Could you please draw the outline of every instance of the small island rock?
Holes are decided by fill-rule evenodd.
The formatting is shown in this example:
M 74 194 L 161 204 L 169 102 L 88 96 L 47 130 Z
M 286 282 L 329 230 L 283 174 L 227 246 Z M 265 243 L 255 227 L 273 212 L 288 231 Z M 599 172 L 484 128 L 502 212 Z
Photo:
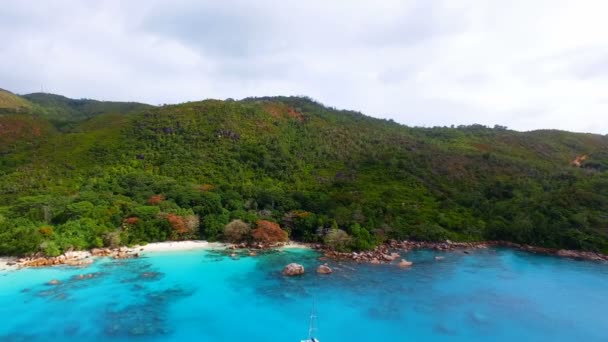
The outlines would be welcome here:
M 290 276 L 302 275 L 304 272 L 304 267 L 301 265 L 296 263 L 293 263 L 286 265 L 282 272 L 283 275 Z
M 322 274 L 329 274 L 333 272 L 333 271 L 327 264 L 323 264 L 323 265 L 318 266 L 317 271 L 317 273 Z

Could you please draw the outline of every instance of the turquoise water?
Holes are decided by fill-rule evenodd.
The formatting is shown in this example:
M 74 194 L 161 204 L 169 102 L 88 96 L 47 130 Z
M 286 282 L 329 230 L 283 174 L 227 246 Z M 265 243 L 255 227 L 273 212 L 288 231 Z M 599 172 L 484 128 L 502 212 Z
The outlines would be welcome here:
M 400 269 L 394 265 L 364 265 L 330 262 L 336 273 L 323 277 L 312 272 L 319 263 L 316 252 L 305 250 L 291 250 L 252 257 L 243 256 L 236 260 L 216 252 L 207 251 L 171 252 L 149 254 L 144 258 L 122 261 L 101 259 L 86 269 L 63 268 L 30 269 L 0 273 L 0 341 L 212 341 L 299 341 L 306 336 L 313 294 L 316 302 L 318 321 L 318 337 L 322 342 L 364 341 L 608 341 L 608 265 L 541 256 L 505 249 L 489 249 L 465 254 L 458 252 L 445 253 L 423 250 L 408 253 L 407 258 L 416 262 L 411 269 Z M 293 279 L 279 275 L 283 265 L 295 261 L 307 266 L 307 274 Z M 61 285 L 45 285 L 51 279 L 60 279 Z M 91 278 L 78 279 L 78 274 L 92 274 Z M 444 260 L 434 260 L 436 255 L 445 256 Z

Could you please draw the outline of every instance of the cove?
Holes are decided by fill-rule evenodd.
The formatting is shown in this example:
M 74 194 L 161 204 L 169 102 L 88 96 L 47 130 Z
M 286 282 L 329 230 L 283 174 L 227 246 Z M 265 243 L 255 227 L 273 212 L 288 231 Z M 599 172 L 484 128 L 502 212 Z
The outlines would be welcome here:
M 313 299 L 316 305 L 318 339 L 323 342 L 350 341 L 608 341 L 608 317 L 604 314 L 608 304 L 608 264 L 537 255 L 509 249 L 491 248 L 470 253 L 417 250 L 406 254 L 414 263 L 413 268 L 401 269 L 393 265 L 371 265 L 348 262 L 328 262 L 335 272 L 330 275 L 318 275 L 313 271 L 321 263 L 315 250 L 295 249 L 269 252 L 253 257 L 243 254 L 235 260 L 223 252 L 206 250 L 148 253 L 141 258 L 125 260 L 98 259 L 92 266 L 85 268 L 59 267 L 0 272 L 0 341 L 233 341 L 299 341 L 307 336 L 308 320 Z M 299 277 L 283 277 L 280 272 L 289 262 L 298 262 L 306 266 L 306 273 Z M 55 278 L 60 284 L 47 285 Z M 439 255 L 445 259 L 434 260 Z

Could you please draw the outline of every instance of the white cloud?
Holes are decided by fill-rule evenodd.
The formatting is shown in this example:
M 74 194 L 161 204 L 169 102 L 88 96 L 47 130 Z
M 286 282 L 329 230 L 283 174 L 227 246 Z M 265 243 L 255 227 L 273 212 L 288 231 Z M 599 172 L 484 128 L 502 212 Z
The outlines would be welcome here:
M 38 91 L 41 83 L 50 91 L 72 97 L 143 101 L 154 104 L 180 102 L 199 99 L 275 95 L 308 95 L 332 106 L 359 110 L 369 115 L 392 118 L 407 125 L 500 124 L 521 130 L 551 128 L 608 133 L 608 96 L 605 91 L 608 80 L 608 25 L 603 16 L 608 10 L 608 3 L 601 1 L 534 0 L 530 1 L 375 1 L 241 1 L 125 1 L 85 2 L 73 1 L 33 2 L 5 0 L 0 10 L 0 87 L 23 93 Z

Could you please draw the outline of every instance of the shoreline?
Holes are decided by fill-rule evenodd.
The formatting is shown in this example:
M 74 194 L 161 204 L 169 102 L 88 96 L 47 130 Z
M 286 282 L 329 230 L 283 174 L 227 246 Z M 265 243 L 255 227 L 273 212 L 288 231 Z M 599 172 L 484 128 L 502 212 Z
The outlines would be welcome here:
M 112 249 L 108 248 L 95 248 L 85 251 L 70 251 L 56 257 L 46 257 L 36 256 L 19 258 L 10 256 L 0 257 L 0 272 L 13 271 L 26 268 L 48 267 L 62 265 L 81 267 L 86 267 L 94 262 L 97 258 L 108 257 L 115 259 L 123 259 L 136 258 L 149 253 L 179 252 L 183 251 L 206 250 L 250 249 L 254 250 L 258 248 L 241 248 L 234 244 L 218 242 L 210 242 L 203 240 L 188 240 L 186 241 L 173 241 L 157 242 L 129 247 L 121 247 Z M 313 249 L 310 245 L 293 241 L 289 241 L 286 245 L 273 247 L 277 249 Z
M 0 257 L 0 272 L 16 270 L 20 268 L 16 264 L 18 259 L 15 257 Z
M 608 255 L 597 252 L 548 248 L 514 243 L 505 241 L 454 242 L 447 240 L 443 242 L 423 242 L 406 240 L 402 241 L 391 240 L 370 251 L 354 252 L 339 252 L 320 247 L 319 251 L 323 252 L 325 257 L 338 260 L 351 260 L 360 263 L 370 263 L 374 264 L 389 263 L 393 262 L 399 255 L 393 255 L 395 250 L 403 251 L 404 254 L 412 250 L 421 249 L 426 249 L 447 252 L 456 252 L 460 251 L 467 254 L 472 250 L 481 249 L 485 249 L 491 247 L 503 247 L 535 254 L 546 255 L 577 260 L 583 260 L 597 262 L 608 262 Z
M 360 263 L 390 263 L 395 260 L 394 250 L 401 250 L 404 254 L 416 249 L 428 249 L 447 252 L 453 252 L 462 251 L 466 254 L 470 250 L 492 247 L 504 247 L 536 254 L 552 255 L 556 257 L 601 262 L 608 262 L 608 255 L 592 252 L 574 250 L 556 249 L 525 245 L 502 241 L 458 242 L 432 242 L 398 241 L 392 240 L 370 251 L 354 252 L 339 252 L 328 249 L 321 245 L 290 241 L 286 244 L 267 249 L 312 249 L 321 253 L 327 258 L 338 260 L 350 260 Z M 257 248 L 244 245 L 218 242 L 210 242 L 203 240 L 189 240 L 185 241 L 175 241 L 157 242 L 130 247 L 122 247 L 113 249 L 105 248 L 96 248 L 86 251 L 69 251 L 57 257 L 37 257 L 21 258 L 9 256 L 0 256 L 0 272 L 5 272 L 28 268 L 46 267 L 58 265 L 85 267 L 93 263 L 95 259 L 102 257 L 109 257 L 115 259 L 139 258 L 142 254 L 202 250 L 231 250 L 244 249 L 253 251 L 266 248 Z

